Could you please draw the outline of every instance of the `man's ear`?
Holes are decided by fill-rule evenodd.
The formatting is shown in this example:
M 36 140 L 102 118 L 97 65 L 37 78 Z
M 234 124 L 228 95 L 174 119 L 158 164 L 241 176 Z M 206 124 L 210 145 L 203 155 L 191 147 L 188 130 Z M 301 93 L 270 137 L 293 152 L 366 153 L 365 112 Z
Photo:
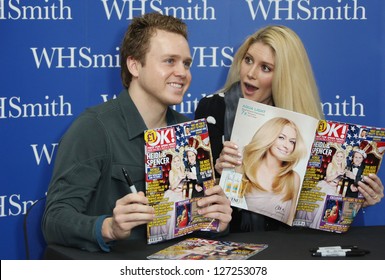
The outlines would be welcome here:
M 126 62 L 126 66 L 128 70 L 131 74 L 134 77 L 138 77 L 139 73 L 139 70 L 141 65 L 139 61 L 131 57 L 127 57 Z

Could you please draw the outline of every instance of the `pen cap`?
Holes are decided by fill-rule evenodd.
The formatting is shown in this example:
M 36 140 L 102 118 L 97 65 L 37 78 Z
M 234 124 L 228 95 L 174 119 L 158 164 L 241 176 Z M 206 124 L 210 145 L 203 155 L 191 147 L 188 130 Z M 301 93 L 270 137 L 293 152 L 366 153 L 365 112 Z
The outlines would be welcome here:
M 128 175 L 127 171 L 123 168 L 122 167 L 122 171 L 124 176 L 126 180 L 130 187 L 131 185 L 132 187 L 133 183 L 129 176 Z
M 122 171 L 125 178 L 127 182 L 127 183 L 129 186 L 132 193 L 137 193 L 137 192 L 136 188 L 128 175 L 127 171 L 123 168 L 122 167 Z

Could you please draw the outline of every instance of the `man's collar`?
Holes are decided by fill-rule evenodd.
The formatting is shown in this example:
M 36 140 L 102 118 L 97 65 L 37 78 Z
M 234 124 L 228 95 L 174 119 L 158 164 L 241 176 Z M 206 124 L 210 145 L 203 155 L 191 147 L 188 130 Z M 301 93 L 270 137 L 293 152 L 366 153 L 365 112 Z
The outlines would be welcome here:
M 129 135 L 129 139 L 132 139 L 143 134 L 144 131 L 148 129 L 143 119 L 127 90 L 128 89 L 123 89 L 117 98 L 117 100 L 122 111 L 125 119 L 127 130 Z M 167 109 L 166 117 L 167 125 L 172 125 L 178 123 L 175 116 L 170 108 Z
M 142 134 L 147 128 L 145 123 L 143 119 L 131 98 L 127 90 L 122 90 L 122 91 L 117 98 L 117 100 L 124 116 L 125 121 L 128 134 L 130 140 Z

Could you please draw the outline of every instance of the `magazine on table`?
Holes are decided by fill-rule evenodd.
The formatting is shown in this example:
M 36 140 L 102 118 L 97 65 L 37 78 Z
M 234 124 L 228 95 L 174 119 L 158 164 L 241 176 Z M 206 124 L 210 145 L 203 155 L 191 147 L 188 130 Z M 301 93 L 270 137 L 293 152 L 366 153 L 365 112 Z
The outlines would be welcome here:
M 383 158 L 385 147 L 385 129 L 334 121 L 319 120 L 306 115 L 259 103 L 242 98 L 239 102 L 231 138 L 238 145 L 242 155 L 242 166 L 234 169 L 225 169 L 221 174 L 220 184 L 233 206 L 265 215 L 292 226 L 300 226 L 339 233 L 347 231 L 361 207 L 364 200 L 363 195 L 357 190 L 358 182 L 370 173 L 377 173 Z
M 184 260 L 240 260 L 247 259 L 256 254 L 262 251 L 269 246 L 266 244 L 243 243 L 230 241 L 219 241 L 200 238 L 189 238 L 179 242 L 147 257 L 149 259 L 161 259 Z
M 161 128 L 146 130 L 144 134 L 145 142 L 145 163 L 146 185 L 146 195 L 149 200 L 149 204 L 154 207 L 156 216 L 154 220 L 147 224 L 147 237 L 148 245 L 171 239 L 196 231 L 216 231 L 218 227 L 218 220 L 205 218 L 197 213 L 198 207 L 196 202 L 204 196 L 204 190 L 214 186 L 215 176 L 210 143 L 206 120 L 200 119 Z

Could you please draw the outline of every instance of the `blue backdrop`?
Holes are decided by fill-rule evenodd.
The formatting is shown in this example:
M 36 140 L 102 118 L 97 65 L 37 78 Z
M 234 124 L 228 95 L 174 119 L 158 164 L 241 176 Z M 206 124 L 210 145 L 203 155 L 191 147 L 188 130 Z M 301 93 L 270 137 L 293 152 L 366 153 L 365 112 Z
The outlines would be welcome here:
M 58 141 L 70 124 L 85 108 L 102 102 L 117 95 L 121 89 L 119 62 L 119 46 L 125 30 L 133 16 L 148 12 L 156 11 L 184 19 L 189 28 L 191 52 L 193 56 L 192 83 L 183 103 L 175 109 L 191 117 L 200 98 L 215 91 L 222 86 L 235 51 L 247 35 L 268 24 L 284 24 L 295 30 L 302 38 L 311 60 L 319 88 L 325 113 L 328 119 L 385 127 L 385 75 L 385 1 L 381 0 L 118 0 L 79 1 L 70 0 L 0 0 L 0 63 L 2 72 L 0 86 L 0 133 L 1 137 L 0 172 L 0 259 L 24 259 L 23 220 L 27 208 L 45 194 L 50 179 Z M 385 202 L 361 211 L 354 225 L 385 225 Z M 379 174 L 385 182 L 384 167 Z

